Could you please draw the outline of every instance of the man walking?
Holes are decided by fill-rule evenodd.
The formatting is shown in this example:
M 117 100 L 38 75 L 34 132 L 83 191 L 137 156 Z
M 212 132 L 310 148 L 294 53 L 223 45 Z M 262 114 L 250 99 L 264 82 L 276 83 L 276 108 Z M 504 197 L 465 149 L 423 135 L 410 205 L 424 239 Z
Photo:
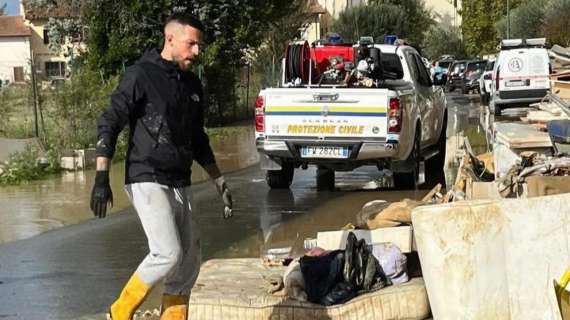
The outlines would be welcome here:
M 91 200 L 91 208 L 97 217 L 104 218 L 108 205 L 112 205 L 112 194 L 109 182 L 109 165 L 114 153 L 118 135 L 125 126 L 129 125 L 129 139 L 125 175 L 126 191 L 138 215 L 147 238 L 150 251 L 126 284 L 119 297 L 110 308 L 109 317 L 114 320 L 132 319 L 134 313 L 155 284 L 164 279 L 165 288 L 161 308 L 161 319 L 186 319 L 189 295 L 200 269 L 200 248 L 198 231 L 194 223 L 190 188 L 192 163 L 195 159 L 214 180 L 225 204 L 224 218 L 231 217 L 232 201 L 230 193 L 217 166 L 204 128 L 202 87 L 200 81 L 190 70 L 200 51 L 203 25 L 195 16 L 175 14 L 168 19 L 164 28 L 164 45 L 161 52 L 155 49 L 148 52 L 136 63 L 125 71 L 119 85 L 111 97 L 111 104 L 98 120 L 97 169 Z

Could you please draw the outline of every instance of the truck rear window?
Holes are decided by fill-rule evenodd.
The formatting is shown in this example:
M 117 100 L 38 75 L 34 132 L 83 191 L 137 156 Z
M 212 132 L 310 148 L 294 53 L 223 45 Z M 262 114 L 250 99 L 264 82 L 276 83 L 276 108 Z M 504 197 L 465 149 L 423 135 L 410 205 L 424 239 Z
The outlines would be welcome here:
M 382 53 L 382 63 L 384 72 L 389 72 L 395 75 L 395 79 L 402 79 L 403 77 L 403 70 L 401 62 L 399 56 L 395 54 L 389 53 Z

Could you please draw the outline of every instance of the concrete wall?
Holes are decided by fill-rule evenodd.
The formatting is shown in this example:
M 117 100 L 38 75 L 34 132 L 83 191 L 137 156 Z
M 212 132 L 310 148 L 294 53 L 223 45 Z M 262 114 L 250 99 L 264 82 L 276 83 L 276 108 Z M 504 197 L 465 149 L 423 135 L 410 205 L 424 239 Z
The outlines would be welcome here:
M 7 79 L 10 83 L 14 82 L 14 67 L 24 67 L 24 75 L 26 79 L 29 79 L 30 69 L 30 42 L 28 37 L 2 37 L 0 40 L 0 78 L 4 83 Z

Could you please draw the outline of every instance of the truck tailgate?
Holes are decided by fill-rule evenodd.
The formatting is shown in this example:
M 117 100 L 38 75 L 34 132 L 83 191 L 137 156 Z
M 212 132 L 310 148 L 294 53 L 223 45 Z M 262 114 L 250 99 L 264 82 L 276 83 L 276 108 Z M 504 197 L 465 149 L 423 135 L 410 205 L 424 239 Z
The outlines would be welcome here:
M 347 88 L 333 89 L 324 89 L 286 88 L 284 89 L 266 89 L 265 94 L 265 135 L 267 139 L 333 140 L 385 141 L 387 133 L 387 110 L 389 102 L 389 89 L 351 89 Z

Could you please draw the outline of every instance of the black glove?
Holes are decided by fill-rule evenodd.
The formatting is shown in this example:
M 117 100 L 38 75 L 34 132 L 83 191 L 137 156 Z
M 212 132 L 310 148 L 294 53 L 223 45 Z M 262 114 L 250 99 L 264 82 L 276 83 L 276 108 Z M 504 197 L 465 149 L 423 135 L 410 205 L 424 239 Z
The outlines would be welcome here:
M 97 171 L 94 184 L 91 195 L 90 207 L 96 217 L 100 218 L 104 218 L 106 216 L 107 208 L 108 206 L 112 207 L 113 203 L 113 199 L 112 192 L 109 181 L 109 171 Z
M 214 180 L 216 187 L 219 193 L 222 197 L 224 204 L 224 211 L 223 215 L 224 219 L 227 219 L 233 216 L 233 203 L 231 193 L 227 185 L 223 176 L 221 176 Z

